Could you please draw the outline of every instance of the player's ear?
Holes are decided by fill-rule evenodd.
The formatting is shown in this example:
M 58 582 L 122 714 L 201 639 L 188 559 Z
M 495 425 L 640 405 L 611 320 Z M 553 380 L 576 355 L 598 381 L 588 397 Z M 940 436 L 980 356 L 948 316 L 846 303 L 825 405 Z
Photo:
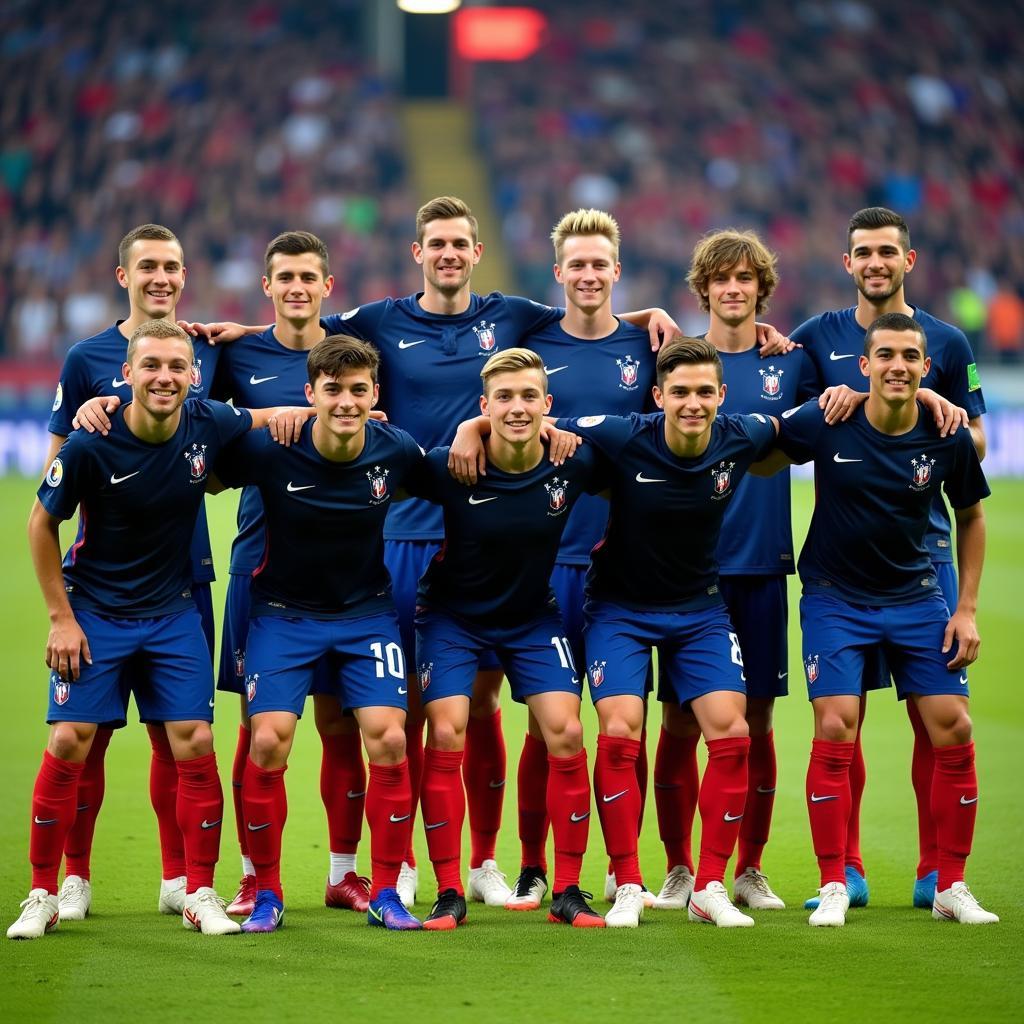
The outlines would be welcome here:
M 867 356 L 861 355 L 859 358 L 859 364 L 863 377 L 870 377 L 869 364 L 869 360 Z
M 269 298 L 271 297 L 270 282 L 268 278 L 265 275 L 261 277 L 262 287 L 265 295 Z
M 930 372 L 931 364 L 931 356 L 926 356 L 923 363 L 922 368 L 922 377 L 926 376 Z
M 127 382 L 131 383 L 131 369 L 130 365 L 126 360 L 122 366 L 122 378 Z
M 422 246 L 417 242 L 413 242 L 411 245 L 411 251 L 414 261 L 419 264 L 422 264 L 423 260 L 423 253 Z
M 371 403 L 371 408 L 376 406 L 379 398 L 379 384 L 374 382 Z
M 335 279 L 333 275 L 328 275 L 325 282 L 323 297 L 328 297 L 331 293 Z
M 912 270 L 916 262 L 917 253 L 915 249 L 911 249 L 906 253 L 905 264 L 905 272 L 908 273 Z
M 118 266 L 115 271 L 115 276 L 119 284 L 123 288 L 128 288 L 128 276 L 126 271 L 123 267 Z
M 480 261 L 483 251 L 483 242 L 477 242 L 473 249 L 473 261 L 474 265 Z
M 480 406 L 481 414 L 485 416 L 489 416 L 488 407 L 487 394 L 482 394 L 480 397 Z
M 664 409 L 664 398 L 661 389 L 655 384 L 652 388 L 652 394 L 655 402 L 659 409 Z
M 304 387 L 305 395 L 307 400 L 310 405 L 314 405 L 314 389 L 312 385 L 307 382 Z
M 718 405 L 721 406 L 725 399 L 727 391 L 727 386 L 724 382 L 720 384 Z
M 553 397 L 550 393 L 545 396 L 545 400 L 544 411 L 545 415 L 549 413 L 552 405 Z
M 613 272 L 613 282 L 618 282 L 620 278 L 621 272 L 621 262 L 616 261 Z
M 561 268 L 559 264 L 555 263 L 553 266 L 553 271 L 554 277 L 557 283 L 562 284 L 564 283 Z

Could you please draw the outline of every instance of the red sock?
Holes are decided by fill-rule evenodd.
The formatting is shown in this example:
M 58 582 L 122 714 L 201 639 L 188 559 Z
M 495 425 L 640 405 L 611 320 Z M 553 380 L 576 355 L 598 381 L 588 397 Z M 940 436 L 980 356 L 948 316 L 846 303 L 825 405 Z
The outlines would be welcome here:
M 184 839 L 186 867 L 186 892 L 191 894 L 201 887 L 212 887 L 215 867 L 218 859 L 223 809 L 223 795 L 214 752 L 196 758 L 176 762 L 179 780 L 177 799 L 177 822 Z
M 33 790 L 29 856 L 32 867 L 32 889 L 41 888 L 52 894 L 58 893 L 58 874 L 66 838 L 75 820 L 78 784 L 85 767 L 84 763 L 76 763 L 60 760 L 45 750 Z
M 773 731 L 765 736 L 751 736 L 748 766 L 748 786 L 743 820 L 740 828 L 738 849 L 735 872 L 737 878 L 748 866 L 760 870 L 763 850 L 769 836 L 777 778 L 777 768 Z
M 286 767 L 270 770 L 259 767 L 249 758 L 246 765 L 242 791 L 244 814 L 248 835 L 249 854 L 255 870 L 258 890 L 271 890 L 278 898 L 283 900 L 280 873 L 280 866 L 283 831 L 287 817 L 287 798 L 284 777 Z
M 708 760 L 698 799 L 702 828 L 700 853 L 693 891 L 702 891 L 710 881 L 723 882 L 727 863 L 734 850 L 742 819 L 748 784 L 749 737 L 735 737 L 707 741 Z
M 971 851 L 977 810 L 978 786 L 975 762 L 975 749 L 972 741 L 965 744 L 934 748 L 935 769 L 931 789 L 931 811 L 934 819 L 937 839 L 938 891 L 946 891 L 954 882 L 963 881 L 966 860 Z
M 554 876 L 553 893 L 561 893 L 567 886 L 578 885 L 584 853 L 588 843 L 591 800 L 586 750 L 581 750 L 578 754 L 567 757 L 548 756 L 549 769 L 547 791 L 547 801 L 554 842 Z
M 916 799 L 919 842 L 919 859 L 916 878 L 922 878 L 938 868 L 938 853 L 936 833 L 936 823 L 932 813 L 932 796 L 935 759 L 931 742 L 914 700 L 906 700 L 906 707 L 914 732 L 914 740 L 911 771 L 912 782 Z
M 598 735 L 594 775 L 594 790 L 606 848 L 617 885 L 642 883 L 637 853 L 640 794 L 637 780 L 636 761 L 639 755 L 640 742 L 629 738 Z
M 526 733 L 518 768 L 518 808 L 519 836 L 521 844 L 521 867 L 536 866 L 546 873 L 547 865 L 545 849 L 549 823 L 547 808 L 548 757 L 545 743 Z
M 416 859 L 413 844 L 413 829 L 420 800 L 422 779 L 424 767 L 424 731 L 425 719 L 413 720 L 407 717 L 406 726 L 406 746 L 411 798 L 412 816 L 410 820 L 409 839 L 403 860 L 411 867 L 416 867 Z
M 75 820 L 65 839 L 64 854 L 66 875 L 76 875 L 84 879 L 90 879 L 90 860 L 96 820 L 103 801 L 105 790 L 105 775 L 104 766 L 105 754 L 113 733 L 110 728 L 100 727 L 96 732 L 78 784 Z
M 146 726 L 152 747 L 150 766 L 150 800 L 157 818 L 163 878 L 171 879 L 186 875 L 186 859 L 185 840 L 178 822 L 177 805 L 178 801 L 179 773 L 164 726 L 160 724 Z
M 699 792 L 699 772 L 696 752 L 700 735 L 677 737 L 661 728 L 654 767 L 654 786 L 659 832 L 666 851 L 667 870 L 682 864 L 692 873 L 694 869 L 691 845 L 693 824 Z
M 425 751 L 421 791 L 423 822 L 429 854 L 437 879 L 438 893 L 453 887 L 461 896 L 464 892 L 461 879 L 462 830 L 466 811 L 466 793 L 463 787 L 463 751 L 441 751 L 428 746 Z
M 330 850 L 334 853 L 356 854 L 362 830 L 366 790 L 366 774 L 360 734 L 356 732 L 342 735 L 321 735 L 322 751 L 320 782 L 321 797 L 327 814 Z
M 248 761 L 251 739 L 251 730 L 244 725 L 240 725 L 232 766 L 231 775 L 232 796 L 234 809 L 237 837 L 242 857 L 249 857 L 248 837 L 245 819 L 245 813 L 243 801 L 243 783 L 246 765 Z
M 845 864 L 854 868 L 863 876 L 865 872 L 860 846 L 860 819 L 861 803 L 866 781 L 866 766 L 863 752 L 860 723 L 859 723 L 852 759 L 849 770 L 850 811 L 846 829 L 846 841 Z M 865 705 L 862 700 L 861 719 L 862 724 Z
M 806 794 L 814 851 L 818 860 L 822 887 L 834 881 L 845 885 L 844 863 L 848 863 L 846 830 L 850 815 L 850 767 L 855 755 L 855 743 L 814 739 L 806 779 Z
M 395 887 L 400 867 L 410 843 L 412 808 L 408 760 L 395 765 L 370 764 L 365 810 L 370 833 L 371 859 L 371 898 L 376 898 L 382 889 Z
M 639 752 L 635 765 L 640 801 L 638 817 L 638 837 L 642 829 L 646 804 L 649 775 L 649 765 L 647 745 L 648 736 L 646 726 L 641 731 Z
M 463 771 L 471 837 L 470 868 L 480 867 L 484 860 L 494 860 L 497 836 L 501 823 L 507 766 L 506 748 L 501 725 L 501 709 L 486 718 L 469 718 L 466 735 Z

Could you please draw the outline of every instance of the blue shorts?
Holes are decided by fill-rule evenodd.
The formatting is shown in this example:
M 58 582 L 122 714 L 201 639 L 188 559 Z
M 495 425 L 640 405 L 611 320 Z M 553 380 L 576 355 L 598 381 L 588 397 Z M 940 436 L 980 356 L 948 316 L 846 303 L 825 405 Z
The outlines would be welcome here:
M 585 602 L 584 587 L 588 566 L 556 563 L 551 574 L 550 583 L 560 610 L 563 623 L 563 631 L 570 644 L 575 664 L 581 667 L 584 663 L 585 657 L 583 636 L 584 624 L 583 610 Z
M 596 702 L 608 696 L 631 695 L 643 698 L 646 690 L 645 682 L 652 647 L 659 651 L 660 688 L 659 699 L 681 705 L 708 693 L 719 691 L 746 692 L 740 643 L 723 604 L 699 611 L 681 612 L 635 611 L 609 602 L 589 601 L 585 607 L 585 636 L 587 672 L 592 700 Z
M 416 623 L 417 593 L 419 581 L 434 556 L 441 548 L 440 541 L 394 540 L 385 540 L 384 561 L 392 581 L 393 598 L 397 611 L 403 649 L 407 665 L 412 666 L 416 664 Z M 478 669 L 485 670 L 501 668 L 493 651 L 483 651 L 479 660 Z
M 950 616 L 944 597 L 936 591 L 921 600 L 906 604 L 880 607 L 850 604 L 832 595 L 804 594 L 800 603 L 804 663 L 809 699 L 837 695 L 861 695 L 866 660 L 880 648 L 895 681 L 899 700 L 911 695 L 969 694 L 966 670 L 949 671 L 945 664 L 955 657 L 956 645 L 947 654 L 941 651 L 944 633 Z
M 75 616 L 89 642 L 93 664 L 82 663 L 78 681 L 64 683 L 56 672 L 50 672 L 50 696 L 46 722 L 79 722 L 118 725 L 126 723 L 129 695 L 134 694 L 141 722 L 212 721 L 214 699 L 212 668 L 199 612 L 193 607 L 170 615 L 147 618 L 113 618 L 86 610 L 75 610 Z
M 775 698 L 788 695 L 788 604 L 787 579 L 785 575 L 733 576 L 724 575 L 719 578 L 720 589 L 743 653 L 747 695 L 754 698 Z
M 417 652 L 416 665 L 422 703 L 453 696 L 470 697 L 481 651 L 493 650 L 509 681 L 513 699 L 522 704 L 528 696 L 548 692 L 566 692 L 581 695 L 580 675 L 574 667 L 571 648 L 563 632 L 562 620 L 556 613 L 547 614 L 516 627 L 484 626 L 469 622 L 438 609 L 419 608 L 416 618 Z
M 208 646 L 211 665 L 213 665 L 216 646 L 216 632 L 213 606 L 211 582 L 193 582 L 190 587 L 193 600 L 200 615 L 202 626 L 202 630 Z
M 249 716 L 271 711 L 288 711 L 301 717 L 305 699 L 310 690 L 318 663 L 330 666 L 330 689 L 347 708 L 384 707 L 407 708 L 407 681 L 396 616 L 392 610 L 360 617 L 328 620 L 267 615 L 256 616 L 251 620 L 246 653 L 246 692 Z

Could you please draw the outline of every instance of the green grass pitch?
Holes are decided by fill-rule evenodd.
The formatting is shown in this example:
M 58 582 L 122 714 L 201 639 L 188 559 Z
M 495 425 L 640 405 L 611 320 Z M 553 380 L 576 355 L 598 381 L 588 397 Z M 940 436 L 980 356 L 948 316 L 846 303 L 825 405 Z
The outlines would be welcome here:
M 1015 666 L 1024 625 L 1020 595 L 1024 569 L 1024 482 L 997 481 L 987 508 L 990 542 L 979 617 L 984 651 L 971 681 L 982 796 L 969 880 L 985 905 L 1003 917 L 996 927 L 970 928 L 937 922 L 909 906 L 917 849 L 910 772 L 911 730 L 891 693 L 873 696 L 864 735 L 869 776 L 863 811 L 863 847 L 871 890 L 871 907 L 851 912 L 844 930 L 811 930 L 801 905 L 817 884 L 802 790 L 812 724 L 799 669 L 799 636 L 794 628 L 791 641 L 792 696 L 777 707 L 776 732 L 780 773 L 773 834 L 763 866 L 790 909 L 759 914 L 752 930 L 724 931 L 688 923 L 683 912 L 649 912 L 637 931 L 579 931 L 548 925 L 545 913 L 515 914 L 471 905 L 468 925 L 453 933 L 395 934 L 372 930 L 355 914 L 326 910 L 321 903 L 327 862 L 324 815 L 318 793 L 319 750 L 311 720 L 302 721 L 288 777 L 290 812 L 285 837 L 286 927 L 277 935 L 214 939 L 187 933 L 176 919 L 156 914 L 159 862 L 154 818 L 147 801 L 148 745 L 144 730 L 134 723 L 115 737 L 108 755 L 106 800 L 98 825 L 93 867 L 94 913 L 86 922 L 66 924 L 43 941 L 0 944 L 0 1017 L 9 1022 L 270 1020 L 331 1021 L 622 1021 L 1023 1020 L 1024 907 L 1017 881 L 1024 830 L 1021 792 L 1024 703 Z M 45 615 L 31 569 L 23 533 L 34 484 L 0 479 L 0 544 L 6 553 L 0 609 L 4 676 L 0 880 L 4 926 L 15 918 L 28 886 L 27 839 L 30 790 L 45 740 Z M 513 784 L 524 724 L 521 710 L 508 701 L 504 711 L 511 769 L 498 862 L 512 875 L 518 864 Z M 225 571 L 235 502 L 227 495 L 208 502 L 219 568 Z M 226 783 L 238 718 L 234 698 L 218 695 L 216 732 Z M 640 856 L 650 886 L 660 886 L 664 864 L 650 799 Z M 228 807 L 217 887 L 230 896 L 238 876 L 238 858 Z M 595 814 L 583 885 L 600 894 L 606 866 Z M 801 538 L 809 512 L 810 487 L 798 484 L 794 527 Z M 429 864 L 420 834 L 421 914 L 432 896 Z M 593 749 L 594 717 L 585 702 L 588 745 Z M 369 868 L 365 840 L 359 867 Z

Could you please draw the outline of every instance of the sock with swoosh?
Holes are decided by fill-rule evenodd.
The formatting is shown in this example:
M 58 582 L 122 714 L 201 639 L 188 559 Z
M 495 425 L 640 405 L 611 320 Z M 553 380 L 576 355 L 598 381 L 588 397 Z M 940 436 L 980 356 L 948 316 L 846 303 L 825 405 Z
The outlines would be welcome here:
M 698 798 L 702 829 L 700 852 L 694 887 L 695 892 L 703 891 L 710 881 L 723 882 L 727 863 L 735 847 L 741 824 L 748 786 L 748 758 L 750 743 L 749 737 L 731 737 L 706 741 L 708 759 Z
M 667 872 L 677 866 L 685 866 L 692 874 L 694 870 L 692 854 L 692 832 L 700 783 L 696 750 L 701 737 L 699 733 L 682 737 L 674 735 L 661 728 L 654 766 L 654 787 L 659 833 L 666 852 Z
M 639 740 L 602 734 L 598 736 L 594 775 L 595 796 L 607 851 L 617 884 L 642 884 L 637 852 L 639 819 L 641 802 L 636 767 L 641 745 Z
M 931 809 L 935 824 L 938 850 L 937 863 L 938 876 L 937 891 L 945 891 L 956 881 L 963 881 L 966 860 L 971 851 L 977 810 L 978 792 L 974 742 L 934 748 L 935 769 L 931 789 Z
M 66 875 L 76 875 L 84 879 L 90 879 L 90 859 L 96 820 L 103 801 L 105 790 L 105 772 L 104 768 L 105 754 L 112 735 L 112 729 L 100 727 L 96 732 L 79 781 L 76 803 L 76 818 L 66 837 L 64 847 L 65 871 Z
M 249 858 L 248 839 L 243 801 L 243 783 L 251 742 L 251 731 L 244 725 L 240 725 L 232 764 L 231 777 L 232 797 L 235 816 L 237 837 L 243 861 Z
M 463 770 L 471 838 L 470 868 L 478 867 L 486 860 L 495 858 L 496 840 L 501 823 L 507 766 L 507 752 L 502 730 L 501 709 L 492 715 L 481 718 L 470 717 L 467 727 Z
M 32 889 L 41 888 L 52 894 L 58 893 L 58 874 L 66 837 L 75 820 L 79 780 L 86 764 L 60 760 L 45 750 L 33 790 L 29 857 L 32 868 Z
M 213 887 L 215 865 L 218 861 L 224 801 L 215 754 L 211 753 L 200 757 L 176 761 L 178 777 L 177 800 L 177 823 L 184 839 L 186 886 L 186 892 L 191 894 L 201 887 Z
M 861 730 L 866 704 L 862 699 L 861 704 L 860 719 L 849 772 L 850 809 L 846 832 L 845 864 L 857 870 L 861 876 L 866 875 L 860 848 L 860 819 L 862 798 L 866 783 L 866 768 L 861 737 Z
M 453 887 L 460 895 L 464 894 L 461 878 L 461 856 L 463 824 L 466 812 L 466 796 L 461 769 L 464 763 L 463 751 L 442 751 L 429 746 L 425 749 L 421 793 L 423 823 L 429 854 L 437 879 L 438 893 Z
M 591 794 L 586 749 L 574 755 L 561 758 L 548 753 L 547 807 L 552 829 L 554 848 L 554 875 L 552 893 L 561 893 L 567 886 L 578 885 L 583 859 L 589 836 Z
M 255 869 L 258 890 L 271 890 L 283 902 L 280 874 L 280 865 L 283 831 L 287 816 L 287 798 L 284 777 L 286 767 L 278 769 L 264 769 L 248 758 L 242 787 L 244 816 L 246 825 L 249 855 Z
M 406 719 L 406 746 L 410 785 L 412 817 L 410 823 L 408 847 L 403 858 L 410 867 L 416 868 L 416 859 L 412 839 L 417 810 L 419 806 L 425 755 L 424 732 L 425 720 L 421 717 L 414 717 L 411 713 Z
M 850 817 L 850 765 L 854 757 L 855 743 L 814 739 L 806 779 L 806 796 L 814 851 L 818 861 L 822 888 L 833 881 L 845 885 L 845 864 L 849 862 L 847 856 L 847 824 Z
M 519 836 L 521 844 L 521 867 L 533 866 L 540 867 L 546 874 L 547 862 L 545 849 L 549 825 L 547 806 L 548 757 L 545 742 L 526 733 L 518 768 L 517 787 Z
M 164 725 L 158 723 L 146 725 L 151 744 L 151 752 L 149 786 L 150 801 L 157 818 L 163 879 L 174 879 L 186 874 L 186 859 L 184 838 L 178 824 L 177 805 L 179 782 L 178 770 Z
M 367 781 L 360 734 L 356 732 L 338 735 L 321 735 L 322 749 L 320 780 L 320 792 L 327 816 L 329 839 L 329 849 L 332 854 L 356 854 L 360 838 L 364 813 Z
M 748 784 L 744 814 L 740 829 L 735 874 L 738 878 L 748 866 L 760 870 L 763 850 L 769 836 L 777 779 L 777 767 L 773 731 L 769 731 L 767 735 L 751 736 L 748 766 Z
M 932 794 L 935 759 L 930 738 L 914 700 L 906 700 L 906 707 L 914 732 L 914 740 L 911 767 L 911 775 L 917 806 L 919 845 L 919 860 L 916 875 L 919 880 L 938 868 L 938 856 L 935 820 L 932 813 Z
M 392 765 L 370 763 L 366 802 L 366 817 L 370 832 L 371 860 L 371 899 L 376 899 L 382 889 L 395 888 L 401 863 L 411 842 L 411 828 L 412 806 L 408 759 L 403 759 L 400 763 Z

